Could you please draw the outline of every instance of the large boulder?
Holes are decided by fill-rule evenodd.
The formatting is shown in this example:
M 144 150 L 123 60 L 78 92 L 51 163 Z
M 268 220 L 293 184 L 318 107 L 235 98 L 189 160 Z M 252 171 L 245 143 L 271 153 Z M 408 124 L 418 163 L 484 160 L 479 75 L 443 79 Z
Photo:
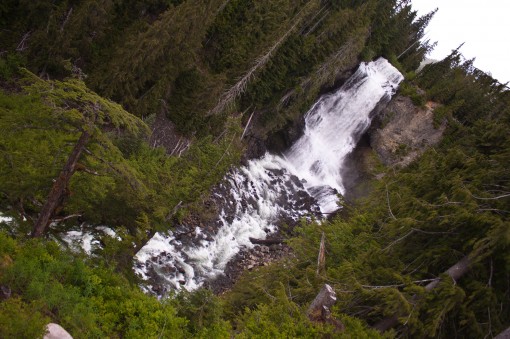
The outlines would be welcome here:
M 49 323 L 46 327 L 46 333 L 43 338 L 44 339 L 73 339 L 73 338 L 64 328 L 59 325 L 55 323 Z
M 398 95 L 393 99 L 377 118 L 379 126 L 370 130 L 370 144 L 379 156 L 382 162 L 388 166 L 405 167 L 420 156 L 427 148 L 440 142 L 446 126 L 444 122 L 438 126 L 434 126 L 434 111 L 439 104 L 431 102 L 426 103 L 424 107 L 414 105 L 410 98 Z

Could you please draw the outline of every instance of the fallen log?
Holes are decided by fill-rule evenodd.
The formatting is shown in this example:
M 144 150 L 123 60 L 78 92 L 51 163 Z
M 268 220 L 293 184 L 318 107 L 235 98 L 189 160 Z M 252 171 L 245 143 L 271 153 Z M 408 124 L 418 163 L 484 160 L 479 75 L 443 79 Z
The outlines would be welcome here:
M 458 262 L 452 266 L 444 273 L 456 282 L 459 279 L 466 273 L 470 270 L 472 261 L 471 260 L 476 254 L 471 256 L 467 256 L 463 258 Z M 399 324 L 399 315 L 396 314 L 392 316 L 385 318 L 381 320 L 372 327 L 382 333 Z M 425 286 L 425 291 L 429 292 L 438 286 L 441 278 L 437 278 Z M 415 301 L 417 301 L 416 295 L 415 297 L 411 298 Z
M 279 238 L 281 239 L 257 239 L 250 237 L 249 239 L 252 244 L 260 245 L 264 245 L 269 246 L 269 245 L 280 244 L 285 242 L 285 239 Z

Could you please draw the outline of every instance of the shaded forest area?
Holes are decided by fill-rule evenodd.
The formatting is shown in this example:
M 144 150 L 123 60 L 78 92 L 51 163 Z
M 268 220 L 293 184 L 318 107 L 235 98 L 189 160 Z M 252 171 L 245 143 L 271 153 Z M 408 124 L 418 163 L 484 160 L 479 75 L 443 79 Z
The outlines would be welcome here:
M 43 1 L 5 0 L 0 7 L 0 210 L 14 222 L 0 222 L 0 337 L 39 337 L 49 321 L 63 325 L 74 337 L 335 337 L 494 337 L 510 325 L 510 248 L 510 183 L 510 96 L 508 88 L 476 68 L 456 51 L 442 61 L 414 73 L 433 44 L 421 41 L 427 24 L 434 13 L 418 18 L 408 1 L 306 0 L 172 0 Z M 383 55 L 407 77 L 401 92 L 420 106 L 431 100 L 441 104 L 435 111 L 435 122 L 448 124 L 443 141 L 405 169 L 380 168 L 371 193 L 329 221 L 320 224 L 304 222 L 290 242 L 296 256 L 246 273 L 230 292 L 218 297 L 205 289 L 161 301 L 142 293 L 132 270 L 132 256 L 157 231 L 167 231 L 193 213 L 200 214 L 210 189 L 232 165 L 237 165 L 253 140 L 265 140 L 298 121 L 320 93 L 337 86 L 357 64 Z M 121 238 L 103 237 L 103 247 L 91 256 L 77 254 L 64 247 L 59 238 L 73 225 L 109 225 Z M 338 298 L 330 313 L 343 327 L 309 321 L 305 310 L 326 282 L 334 288 Z M 150 144 L 155 121 L 162 116 L 173 124 L 179 140 L 189 140 L 179 153 Z M 325 241 L 325 260 L 316 263 L 322 237 Z M 247 135 L 242 137 L 250 116 L 254 117 Z M 449 273 L 452 266 L 459 267 L 457 276 Z

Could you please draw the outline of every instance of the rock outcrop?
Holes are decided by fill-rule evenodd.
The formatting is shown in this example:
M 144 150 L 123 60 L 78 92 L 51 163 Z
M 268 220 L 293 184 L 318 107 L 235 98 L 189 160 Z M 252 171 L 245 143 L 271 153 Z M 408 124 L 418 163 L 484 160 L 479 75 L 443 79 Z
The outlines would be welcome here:
M 49 323 L 46 327 L 46 333 L 43 338 L 44 339 L 73 339 L 73 338 L 64 328 L 59 325 L 55 323 Z
M 374 112 L 374 117 L 370 128 L 360 140 L 353 152 L 347 157 L 342 169 L 342 174 L 346 191 L 344 198 L 348 201 L 353 201 L 368 194 L 372 189 L 371 179 L 378 179 L 382 175 L 378 169 L 378 164 L 382 163 L 388 167 L 402 168 L 407 166 L 415 160 L 429 148 L 440 142 L 446 127 L 446 122 L 442 122 L 439 126 L 434 124 L 434 111 L 439 105 L 433 102 L 427 102 L 424 107 L 416 106 L 410 98 L 397 94 L 386 106 L 382 105 Z
M 150 138 L 148 141 L 152 147 L 164 147 L 168 155 L 174 155 L 179 156 L 189 148 L 191 141 L 178 133 L 176 130 L 174 123 L 167 118 L 163 111 L 156 116 L 154 121 L 150 123 L 151 133 Z
M 397 167 L 405 167 L 420 156 L 427 148 L 436 144 L 440 141 L 444 132 L 446 125 L 444 122 L 439 126 L 434 126 L 434 109 L 439 105 L 430 101 L 423 107 L 415 106 L 410 98 L 397 95 L 378 116 L 375 120 L 369 132 L 371 147 L 378 155 L 383 163 L 388 166 Z

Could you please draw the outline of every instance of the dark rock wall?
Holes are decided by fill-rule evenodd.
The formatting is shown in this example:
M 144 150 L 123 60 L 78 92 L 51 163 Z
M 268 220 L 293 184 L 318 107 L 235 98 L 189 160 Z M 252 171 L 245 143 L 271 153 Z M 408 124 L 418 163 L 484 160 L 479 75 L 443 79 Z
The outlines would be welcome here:
M 367 195 L 371 189 L 371 179 L 379 179 L 383 174 L 381 165 L 389 167 L 402 168 L 407 166 L 419 157 L 427 149 L 440 142 L 446 127 L 445 121 L 438 127 L 434 127 L 434 110 L 438 105 L 432 102 L 426 103 L 424 107 L 415 106 L 411 99 L 397 94 L 387 105 L 382 105 L 377 112 L 374 112 L 374 117 L 370 128 L 361 139 L 357 146 L 347 159 L 342 170 L 346 189 L 345 197 L 348 202 Z
M 410 98 L 397 95 L 378 116 L 369 132 L 371 146 L 385 165 L 393 167 L 406 167 L 421 155 L 428 148 L 437 144 L 441 139 L 446 126 L 444 122 L 436 128 L 433 121 L 434 117 L 434 110 L 438 105 L 432 102 L 426 103 L 424 107 L 419 107 L 414 105 Z

